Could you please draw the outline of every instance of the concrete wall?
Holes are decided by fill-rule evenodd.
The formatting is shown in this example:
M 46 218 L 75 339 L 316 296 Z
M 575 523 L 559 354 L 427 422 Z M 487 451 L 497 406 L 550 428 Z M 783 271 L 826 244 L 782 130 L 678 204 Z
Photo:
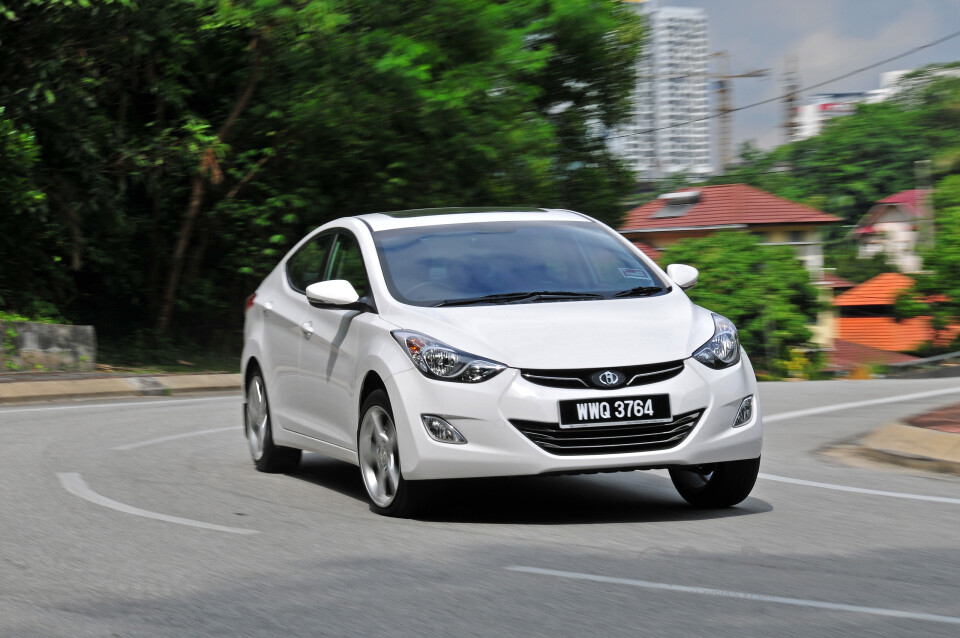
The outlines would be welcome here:
M 26 322 L 0 322 L 0 372 L 40 370 L 53 371 L 94 371 L 96 364 L 96 337 L 94 327 Z

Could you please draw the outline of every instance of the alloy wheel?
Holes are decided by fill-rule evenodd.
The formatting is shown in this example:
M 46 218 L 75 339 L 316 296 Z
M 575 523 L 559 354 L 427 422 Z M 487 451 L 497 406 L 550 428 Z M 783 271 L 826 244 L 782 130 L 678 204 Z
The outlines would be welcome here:
M 362 476 L 368 493 L 374 504 L 381 508 L 388 507 L 396 497 L 400 482 L 399 458 L 395 426 L 389 414 L 379 405 L 372 405 L 364 415 L 359 432 L 359 453 Z
M 263 457 L 265 441 L 269 422 L 269 416 L 266 397 L 262 380 L 259 376 L 255 376 L 249 385 L 247 396 L 247 438 L 251 454 L 254 460 L 258 461 Z

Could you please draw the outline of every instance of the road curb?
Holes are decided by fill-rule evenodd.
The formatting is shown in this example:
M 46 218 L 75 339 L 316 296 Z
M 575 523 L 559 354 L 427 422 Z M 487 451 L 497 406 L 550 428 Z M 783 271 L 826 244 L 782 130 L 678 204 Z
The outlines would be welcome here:
M 198 375 L 140 376 L 117 377 L 107 378 L 12 382 L 0 384 L 0 405 L 82 398 L 104 398 L 138 396 L 166 396 L 202 392 L 239 391 L 242 386 L 241 374 L 196 374 Z
M 923 470 L 945 473 L 960 474 L 960 434 L 919 427 L 900 422 L 891 422 L 866 435 L 860 442 L 860 449 L 866 456 L 885 462 Z

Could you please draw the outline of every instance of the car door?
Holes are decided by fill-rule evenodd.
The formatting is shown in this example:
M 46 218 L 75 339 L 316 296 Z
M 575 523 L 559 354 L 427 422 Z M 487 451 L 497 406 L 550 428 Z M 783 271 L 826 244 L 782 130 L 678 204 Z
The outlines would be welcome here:
M 281 283 L 272 288 L 265 301 L 264 336 L 272 374 L 267 381 L 272 413 L 279 425 L 285 429 L 306 434 L 307 413 L 303 405 L 299 382 L 299 352 L 304 336 L 302 328 L 309 305 L 305 295 L 305 287 L 323 278 L 335 234 L 326 233 L 310 239 L 287 260 Z
M 301 341 L 299 367 L 300 371 L 300 393 L 305 407 L 310 416 L 311 435 L 326 442 L 351 450 L 356 448 L 352 403 L 355 399 L 359 324 L 364 321 L 361 311 L 338 308 L 319 308 L 310 306 L 307 310 L 303 329 L 311 332 Z M 331 249 L 325 280 L 345 279 L 351 283 L 362 298 L 370 294 L 369 282 L 358 242 L 350 231 L 340 230 Z

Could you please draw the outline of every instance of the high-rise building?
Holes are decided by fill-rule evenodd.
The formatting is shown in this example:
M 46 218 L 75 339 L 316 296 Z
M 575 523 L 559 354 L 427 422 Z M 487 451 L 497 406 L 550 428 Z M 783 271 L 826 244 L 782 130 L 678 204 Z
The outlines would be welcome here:
M 633 10 L 644 16 L 647 30 L 643 51 L 637 66 L 637 83 L 633 94 L 634 110 L 632 120 L 609 133 L 609 147 L 625 159 L 640 178 L 655 178 L 674 173 L 709 174 L 713 168 L 710 139 L 710 110 L 708 86 L 709 61 L 706 14 L 702 8 L 663 7 L 653 0 L 622 0 Z

